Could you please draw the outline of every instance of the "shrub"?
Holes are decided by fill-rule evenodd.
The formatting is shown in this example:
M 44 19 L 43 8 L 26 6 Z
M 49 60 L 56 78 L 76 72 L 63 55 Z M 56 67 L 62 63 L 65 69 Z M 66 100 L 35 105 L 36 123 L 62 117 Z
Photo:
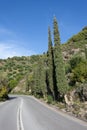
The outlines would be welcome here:
M 79 63 L 75 69 L 73 71 L 74 75 L 73 79 L 78 82 L 80 82 L 84 83 L 82 82 L 87 81 L 87 62 L 83 62 Z
M 69 63 L 68 62 L 65 66 L 65 73 L 67 74 L 71 72 L 71 67 Z
M 47 98 L 47 103 L 50 104 L 53 102 L 53 97 L 50 95 L 48 95 Z
M 8 99 L 8 92 L 6 87 L 2 87 L 0 90 L 0 100 L 4 100 Z
M 7 85 L 11 88 L 9 89 L 13 89 L 15 86 L 16 88 L 17 82 L 18 84 L 17 80 L 10 80 L 9 85 Z
M 73 72 L 73 74 L 71 78 L 73 82 L 76 82 L 74 83 L 78 82 L 85 83 L 83 82 L 87 81 L 87 62 L 86 61 L 84 62 L 79 63 L 79 64 L 74 68 L 72 72 Z
M 79 63 L 84 61 L 84 59 L 80 56 L 76 56 L 72 57 L 72 58 L 69 62 L 72 70 L 73 69 L 79 64 Z

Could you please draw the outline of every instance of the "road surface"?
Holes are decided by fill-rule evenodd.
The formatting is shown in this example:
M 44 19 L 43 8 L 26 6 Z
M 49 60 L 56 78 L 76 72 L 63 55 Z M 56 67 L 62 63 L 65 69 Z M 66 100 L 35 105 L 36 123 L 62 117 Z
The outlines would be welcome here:
M 58 111 L 53 110 L 36 100 L 33 97 L 29 96 L 12 96 L 10 100 L 5 102 L 6 103 L 0 103 L 0 130 L 87 130 L 87 123 L 86 123 L 75 118 L 65 114 Z

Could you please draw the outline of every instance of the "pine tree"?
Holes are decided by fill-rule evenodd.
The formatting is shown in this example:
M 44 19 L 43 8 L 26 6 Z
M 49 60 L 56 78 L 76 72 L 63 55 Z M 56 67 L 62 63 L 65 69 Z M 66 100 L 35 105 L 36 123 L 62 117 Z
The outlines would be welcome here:
M 58 30 L 58 26 L 56 18 L 54 18 L 54 60 L 55 68 L 56 78 L 56 82 L 58 90 L 59 93 L 61 93 L 59 94 L 63 96 L 67 91 L 68 86 L 66 81 L 65 74 L 65 70 L 64 66 L 62 53 L 60 41 L 60 35 Z
M 48 87 L 47 85 L 48 89 L 48 94 L 52 96 L 54 95 L 54 91 L 52 90 L 54 90 L 53 77 L 53 49 L 51 36 L 50 26 L 48 29 L 48 48 L 47 59 L 48 71 L 47 69 L 48 81 Z

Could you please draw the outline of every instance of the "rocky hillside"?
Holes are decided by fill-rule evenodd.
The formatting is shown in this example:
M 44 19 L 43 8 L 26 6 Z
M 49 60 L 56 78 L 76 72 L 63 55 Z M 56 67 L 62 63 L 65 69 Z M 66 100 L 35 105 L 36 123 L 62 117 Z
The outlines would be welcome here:
M 67 60 L 68 60 L 75 54 L 83 55 L 84 56 L 85 47 L 87 47 L 87 27 L 85 27 L 81 30 L 83 31 L 81 31 L 77 34 L 70 38 L 66 43 L 62 45 L 63 54 L 65 62 Z
M 64 60 L 66 64 L 66 74 L 68 81 L 68 82 L 72 89 L 70 91 L 67 96 L 68 98 L 67 97 L 68 101 L 68 104 L 65 111 L 67 111 L 72 114 L 79 118 L 84 120 L 87 121 L 87 27 L 86 27 L 82 29 L 82 31 L 70 38 L 67 42 L 68 43 L 63 44 L 62 47 Z

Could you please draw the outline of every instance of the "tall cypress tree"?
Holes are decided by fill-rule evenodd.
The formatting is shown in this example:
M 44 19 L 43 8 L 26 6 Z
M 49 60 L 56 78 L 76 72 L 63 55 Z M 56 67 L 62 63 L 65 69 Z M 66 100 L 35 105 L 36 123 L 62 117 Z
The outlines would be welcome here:
M 48 76 L 48 87 L 47 85 L 48 89 L 48 94 L 52 96 L 54 95 L 54 91 L 52 90 L 54 90 L 53 77 L 53 48 L 52 43 L 51 34 L 50 27 L 48 27 L 48 47 L 47 60 L 48 68 L 47 72 Z
M 40 96 L 45 96 L 46 92 L 46 77 L 44 65 L 44 55 L 42 56 L 40 56 L 38 62 L 34 73 L 36 73 L 34 75 L 35 81 L 34 94 Z
M 67 91 L 68 86 L 66 81 L 65 74 L 65 70 L 64 66 L 62 53 L 60 41 L 60 35 L 58 30 L 58 26 L 56 18 L 54 18 L 54 60 L 55 68 L 56 78 L 56 82 L 58 90 L 59 93 L 61 93 L 59 94 L 63 96 Z

